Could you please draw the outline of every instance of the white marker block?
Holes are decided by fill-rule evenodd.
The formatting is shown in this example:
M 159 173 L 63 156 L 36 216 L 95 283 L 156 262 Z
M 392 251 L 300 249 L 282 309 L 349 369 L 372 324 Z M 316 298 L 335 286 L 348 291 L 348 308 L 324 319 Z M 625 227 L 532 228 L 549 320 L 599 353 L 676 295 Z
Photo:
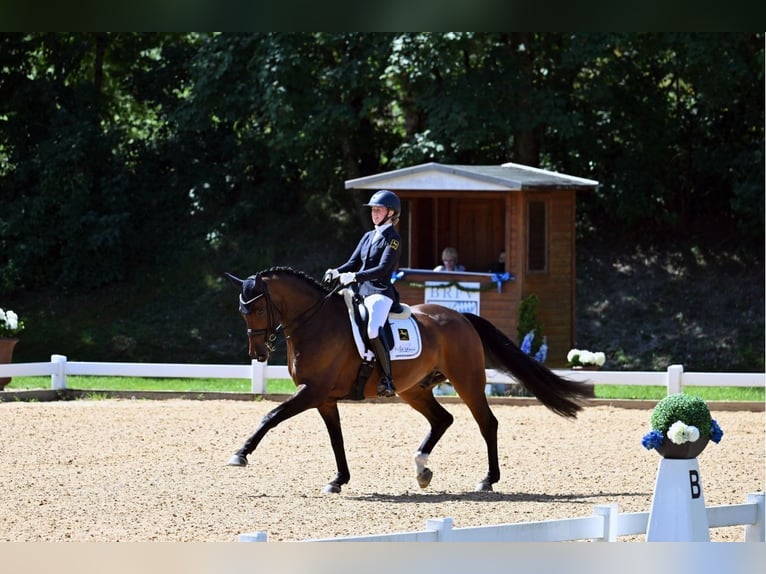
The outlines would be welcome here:
M 647 542 L 709 542 L 710 538 L 702 484 L 697 459 L 672 459 L 662 458 L 659 465 L 652 504 L 650 512 L 646 538 Z

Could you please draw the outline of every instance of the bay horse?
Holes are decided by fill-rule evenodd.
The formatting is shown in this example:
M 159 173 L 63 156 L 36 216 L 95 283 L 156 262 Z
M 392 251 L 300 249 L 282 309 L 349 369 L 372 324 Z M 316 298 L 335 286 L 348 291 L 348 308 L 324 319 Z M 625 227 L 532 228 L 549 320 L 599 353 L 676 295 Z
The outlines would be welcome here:
M 253 452 L 268 431 L 284 421 L 308 409 L 317 409 L 327 428 L 337 467 L 337 475 L 322 490 L 326 493 L 339 493 L 350 478 L 337 402 L 352 396 L 361 360 L 353 339 L 349 316 L 344 298 L 327 284 L 320 283 L 302 272 L 286 267 L 273 267 L 243 279 L 225 273 L 239 290 L 239 308 L 246 323 L 250 358 L 263 362 L 270 357 L 279 329 L 283 331 L 286 341 L 288 370 L 297 388 L 294 394 L 264 416 L 256 430 L 226 463 L 232 466 L 247 466 L 247 456 Z M 485 392 L 486 367 L 496 368 L 511 375 L 556 414 L 573 419 L 582 408 L 581 399 L 592 397 L 592 386 L 560 377 L 524 353 L 488 320 L 474 314 L 460 312 L 435 304 L 412 305 L 412 314 L 421 332 L 422 350 L 417 358 L 392 361 L 394 386 L 400 398 L 427 419 L 431 427 L 415 454 L 418 485 L 422 488 L 429 486 L 433 473 L 427 466 L 428 457 L 453 420 L 453 416 L 437 401 L 432 390 L 435 385 L 448 380 L 472 413 L 486 444 L 488 460 L 488 474 L 475 486 L 478 491 L 491 491 L 500 477 L 497 443 L 498 422 L 490 409 Z M 375 368 L 364 389 L 364 398 L 375 398 L 379 373 Z

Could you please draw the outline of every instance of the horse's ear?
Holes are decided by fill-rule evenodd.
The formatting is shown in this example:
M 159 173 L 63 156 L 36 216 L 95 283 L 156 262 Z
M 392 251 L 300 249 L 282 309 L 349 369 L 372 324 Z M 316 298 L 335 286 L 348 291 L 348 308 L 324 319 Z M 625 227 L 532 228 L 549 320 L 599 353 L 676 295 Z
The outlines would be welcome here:
M 240 289 L 241 289 L 243 284 L 243 280 L 238 278 L 235 276 L 227 272 L 224 272 L 224 275 L 236 286 Z

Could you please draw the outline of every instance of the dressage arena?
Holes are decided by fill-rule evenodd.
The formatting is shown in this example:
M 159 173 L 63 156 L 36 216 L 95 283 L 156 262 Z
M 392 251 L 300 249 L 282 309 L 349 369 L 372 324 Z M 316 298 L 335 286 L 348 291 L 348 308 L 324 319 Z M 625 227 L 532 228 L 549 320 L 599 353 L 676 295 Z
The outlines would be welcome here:
M 499 450 L 502 476 L 493 493 L 474 493 L 474 486 L 486 473 L 486 453 L 476 425 L 463 403 L 445 404 L 456 420 L 428 460 L 434 476 L 430 487 L 422 492 L 415 481 L 414 452 L 428 429 L 424 418 L 398 400 L 340 404 L 352 480 L 339 496 L 320 493 L 336 472 L 328 437 L 318 413 L 309 410 L 269 432 L 244 469 L 224 465 L 276 401 L 107 399 L 52 402 L 0 402 L 3 436 L 0 445 L 0 541 L 29 542 L 70 541 L 134 541 L 235 542 L 242 532 L 266 531 L 270 541 L 423 530 L 426 519 L 452 517 L 456 528 L 592 515 L 594 504 L 618 503 L 620 513 L 649 511 L 660 455 L 641 446 L 641 437 L 650 430 L 651 410 L 600 406 L 587 407 L 576 421 L 567 421 L 530 400 L 530 406 L 492 405 L 499 422 Z M 711 402 L 711 412 L 725 433 L 720 444 L 711 443 L 698 459 L 706 506 L 744 503 L 748 493 L 764 491 L 765 413 L 717 409 Z M 711 528 L 711 541 L 742 541 L 743 527 Z M 625 541 L 643 541 L 643 537 L 627 537 Z

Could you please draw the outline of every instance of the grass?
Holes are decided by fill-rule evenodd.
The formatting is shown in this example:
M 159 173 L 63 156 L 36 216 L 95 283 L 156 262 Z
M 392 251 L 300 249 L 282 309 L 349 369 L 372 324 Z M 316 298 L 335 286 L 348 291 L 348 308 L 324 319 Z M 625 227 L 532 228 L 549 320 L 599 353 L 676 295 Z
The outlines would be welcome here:
M 244 393 L 250 392 L 252 381 L 245 379 L 193 379 L 121 377 L 68 376 L 67 385 L 71 389 L 101 391 L 165 391 L 188 392 L 221 392 Z M 686 392 L 710 401 L 752 401 L 763 402 L 765 398 L 765 389 L 760 387 L 687 387 Z M 596 398 L 658 400 L 666 396 L 666 388 L 659 386 L 643 386 L 595 385 Z M 50 389 L 50 377 L 16 377 L 6 389 L 11 390 L 34 389 Z M 271 379 L 267 381 L 266 390 L 267 394 L 292 394 L 296 388 L 290 379 Z
M 685 392 L 689 394 L 698 396 L 707 401 L 747 401 L 764 402 L 765 389 L 760 387 L 723 387 L 686 387 Z M 659 400 L 667 395 L 666 388 L 661 386 L 639 386 L 607 385 L 595 385 L 595 393 L 597 398 L 618 399 L 632 399 Z
M 245 379 L 169 378 L 124 377 L 67 376 L 67 387 L 80 390 L 117 391 L 165 391 L 188 392 L 227 392 L 240 393 L 251 392 L 251 380 Z M 15 377 L 6 389 L 13 390 L 50 388 L 50 377 Z M 292 394 L 296 387 L 290 379 L 274 379 L 267 381 L 266 391 L 270 394 Z

